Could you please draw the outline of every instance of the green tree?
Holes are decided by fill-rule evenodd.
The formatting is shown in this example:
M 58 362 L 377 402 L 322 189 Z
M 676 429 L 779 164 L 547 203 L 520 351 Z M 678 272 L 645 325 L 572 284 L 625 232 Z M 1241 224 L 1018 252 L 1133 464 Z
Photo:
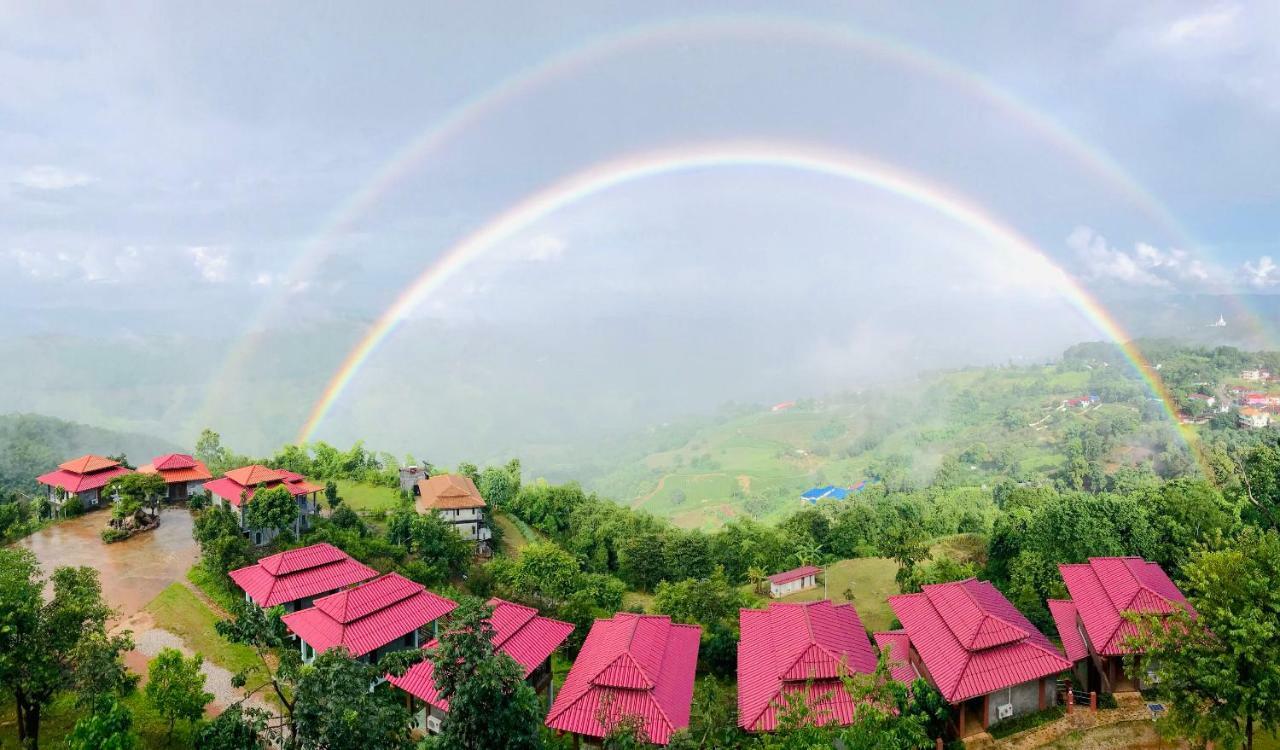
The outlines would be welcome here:
M 495 632 L 491 623 L 492 608 L 468 597 L 454 611 L 431 656 L 437 687 L 442 698 L 450 703 L 437 745 L 444 750 L 521 750 L 541 747 L 542 710 L 535 692 L 523 679 L 523 670 L 510 656 L 494 650 L 492 642 Z
M 242 532 L 237 512 L 222 506 L 213 506 L 197 513 L 193 523 L 192 534 L 201 549 L 201 564 L 208 572 L 221 580 L 225 580 L 227 572 L 251 563 L 251 545 Z
M 1250 529 L 1226 549 L 1197 552 L 1184 568 L 1190 601 L 1198 615 L 1181 612 L 1172 615 L 1137 618 L 1138 632 L 1133 644 L 1146 652 L 1138 667 L 1156 671 L 1154 691 L 1170 710 L 1160 724 L 1170 734 L 1251 750 L 1258 731 L 1276 732 L 1280 722 L 1280 532 Z
M 692 578 L 675 583 L 661 582 L 657 587 L 652 607 L 653 611 L 669 615 L 678 622 L 701 625 L 703 629 L 698 659 L 708 673 L 726 676 L 734 673 L 736 661 L 739 610 L 752 604 L 747 596 L 727 580 L 722 567 L 717 567 L 710 576 L 696 579 Z
M 219 621 L 214 625 L 218 634 L 230 641 L 250 647 L 258 658 L 258 664 L 233 676 L 233 684 L 240 688 L 248 685 L 249 679 L 259 675 L 264 676 L 259 684 L 249 688 L 247 694 L 251 695 L 270 687 L 281 710 L 281 734 L 286 737 L 293 737 L 294 685 L 302 668 L 301 656 L 281 618 L 284 613 L 283 607 L 261 608 L 249 602 L 238 600 L 230 613 L 231 619 Z
M 86 567 L 59 567 L 52 574 L 53 596 L 47 603 L 42 596 L 45 582 L 33 553 L 25 549 L 0 548 L 0 686 L 12 693 L 16 710 L 19 741 L 24 748 L 37 749 L 43 710 L 58 692 L 72 682 L 76 664 L 74 660 L 78 647 L 85 639 L 96 635 L 105 636 L 105 624 L 112 611 L 103 600 L 97 571 Z
M 324 492 L 327 504 L 331 514 L 343 501 L 338 492 L 338 485 L 332 480 L 325 481 L 325 488 Z
M 299 516 L 300 510 L 297 501 L 285 486 L 277 486 L 271 488 L 259 489 L 249 501 L 246 513 L 246 525 L 252 529 L 286 531 L 292 529 Z
M 437 582 L 444 582 L 449 576 L 459 574 L 465 571 L 472 558 L 474 549 L 473 542 L 463 539 L 452 526 L 444 521 L 436 513 L 413 515 L 409 531 L 410 539 L 409 548 L 417 555 L 418 561 L 431 567 L 435 573 Z
M 411 736 L 411 717 L 398 694 L 388 690 L 371 690 L 370 686 L 386 672 L 382 668 L 352 659 L 344 649 L 332 649 L 323 653 L 299 672 L 294 688 L 295 698 L 292 713 L 295 743 L 305 750 L 408 750 L 414 746 Z
M 129 671 L 123 660 L 123 654 L 135 648 L 131 633 L 127 631 L 114 635 L 91 631 L 76 644 L 72 657 L 71 687 L 76 696 L 76 707 L 92 716 L 106 709 L 108 704 L 133 693 L 138 683 L 138 676 Z
M 480 475 L 477 487 L 491 509 L 505 509 L 510 505 L 519 490 L 519 477 L 513 477 L 507 468 L 488 467 Z
M 131 712 L 116 699 L 112 698 L 105 701 L 100 711 L 83 717 L 75 724 L 66 741 L 68 750 L 133 750 L 139 746 L 138 738 L 132 730 L 133 718 Z
M 929 558 L 929 540 L 919 518 L 913 513 L 906 512 L 907 506 L 900 506 L 893 521 L 883 533 L 879 543 L 881 554 L 894 560 L 899 565 L 895 578 L 901 590 L 905 591 L 917 564 Z
M 112 509 L 113 520 L 120 521 L 135 516 L 144 508 L 148 509 L 151 515 L 158 515 L 159 500 L 167 493 L 167 486 L 163 478 L 159 474 L 141 473 L 130 473 L 112 479 L 107 485 L 104 491 L 104 496 L 117 498 Z
M 206 675 L 202 672 L 203 658 L 199 653 L 185 659 L 177 649 L 164 648 L 150 661 L 145 692 L 148 701 L 167 722 L 166 746 L 171 742 L 175 724 L 180 719 L 193 723 L 200 719 L 207 704 L 215 697 L 204 690 Z
M 200 726 L 194 738 L 194 750 L 264 750 L 269 746 L 264 738 L 270 717 L 268 713 L 260 709 L 246 708 L 238 703 L 228 708 L 213 720 Z
M 194 457 L 207 465 L 208 468 L 216 474 L 223 472 L 230 467 L 231 461 L 228 450 L 222 446 L 219 434 L 207 428 L 201 431 L 201 433 L 195 445 Z

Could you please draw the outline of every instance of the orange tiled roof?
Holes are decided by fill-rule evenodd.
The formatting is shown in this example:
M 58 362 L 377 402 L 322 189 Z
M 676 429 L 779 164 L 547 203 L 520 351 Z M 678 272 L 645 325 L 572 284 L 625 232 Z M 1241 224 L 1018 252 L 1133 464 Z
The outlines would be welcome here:
M 486 503 L 471 479 L 465 475 L 443 474 L 430 477 L 417 483 L 420 495 L 415 504 L 419 511 L 438 510 L 451 510 L 486 507 Z
M 250 487 L 269 482 L 283 481 L 284 477 L 280 472 L 261 465 L 256 464 L 227 471 L 224 476 L 244 487 Z
M 100 456 L 89 454 L 60 464 L 59 469 L 77 474 L 87 474 L 119 466 L 119 462 Z

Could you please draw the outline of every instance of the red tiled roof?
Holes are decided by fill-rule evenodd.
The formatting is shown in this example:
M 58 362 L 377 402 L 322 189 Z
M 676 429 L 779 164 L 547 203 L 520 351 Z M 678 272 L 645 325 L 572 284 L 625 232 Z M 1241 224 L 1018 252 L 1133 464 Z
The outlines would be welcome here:
M 428 624 L 456 608 L 456 603 L 426 590 L 423 586 L 394 573 L 390 573 L 352 588 L 317 599 L 314 606 L 282 617 L 289 629 L 319 653 L 337 647 L 343 647 L 355 658 L 394 641 Z
M 1084 564 L 1059 565 L 1059 569 L 1092 645 L 1099 654 L 1111 656 L 1131 653 L 1124 643 L 1126 638 L 1136 633 L 1136 627 L 1121 614 L 1128 611 L 1156 614 L 1169 614 L 1181 609 L 1195 613 L 1183 595 L 1159 565 L 1136 557 L 1091 558 Z
M 233 481 L 243 487 L 249 487 L 261 484 L 284 481 L 286 476 L 279 471 L 260 465 L 255 464 L 225 472 L 224 477 Z
M 496 630 L 493 639 L 495 649 L 510 656 L 523 668 L 523 677 L 527 677 L 563 643 L 575 627 L 571 624 L 537 615 L 536 609 L 492 598 L 488 603 L 495 608 L 490 621 Z M 390 683 L 441 710 L 448 712 L 448 702 L 439 695 L 434 678 L 434 664 L 428 658 L 414 665 L 400 677 L 387 677 Z M 433 640 L 423 648 L 434 649 L 438 643 Z
M 168 484 L 208 480 L 213 477 L 204 464 L 185 454 L 168 454 L 154 458 L 152 463 L 138 467 L 138 472 L 159 474 Z
M 37 482 L 45 485 L 58 487 L 69 493 L 78 493 L 101 488 L 115 478 L 132 472 L 128 469 L 112 462 L 111 466 L 99 468 L 91 473 L 78 473 L 61 468 L 37 477 Z M 63 466 L 79 462 L 69 462 Z
M 305 481 L 303 476 L 292 472 L 270 469 L 257 464 L 228 471 L 223 477 L 206 483 L 203 487 L 213 494 L 223 498 L 234 506 L 239 506 L 242 494 L 248 499 L 252 499 L 257 489 L 284 485 L 295 497 L 322 491 L 324 486 Z
M 878 648 L 887 654 L 892 678 L 908 686 L 920 677 L 910 659 L 910 640 L 905 630 L 898 630 L 874 633 L 874 639 Z
M 875 672 L 876 656 L 853 604 L 834 605 L 828 600 L 806 603 L 773 603 L 765 610 L 740 609 L 741 638 L 738 650 L 739 725 L 750 731 L 771 731 L 777 728 L 779 707 L 793 694 L 804 694 L 817 723 L 834 722 L 843 725 L 852 721 L 854 705 L 840 678 L 846 674 Z
M 952 704 L 1030 680 L 1048 676 L 1067 669 L 1071 666 L 1044 636 L 988 582 L 969 579 L 963 581 L 924 586 L 922 593 L 890 597 L 889 602 L 929 674 L 942 695 Z
M 80 474 L 89 474 L 118 466 L 119 462 L 100 456 L 89 454 L 60 464 L 58 468 L 69 473 Z
M 1056 626 L 1064 650 L 1068 659 L 1073 662 L 1078 661 L 1088 655 L 1087 647 L 1077 627 L 1077 610 L 1072 600 L 1064 600 L 1048 599 L 1047 604 Z
M 768 579 L 771 583 L 781 585 L 811 575 L 815 575 L 821 572 L 821 568 L 809 565 L 797 568 L 769 576 Z
M 326 542 L 263 557 L 255 564 L 229 572 L 230 577 L 260 607 L 269 607 L 334 591 L 379 576 L 377 571 L 355 560 L 344 552 Z
M 701 630 L 698 626 L 675 624 L 666 616 L 619 613 L 612 618 L 596 620 L 547 717 L 546 724 L 550 728 L 602 739 L 622 717 L 634 716 L 639 719 L 650 743 L 668 745 L 672 734 L 688 725 Z

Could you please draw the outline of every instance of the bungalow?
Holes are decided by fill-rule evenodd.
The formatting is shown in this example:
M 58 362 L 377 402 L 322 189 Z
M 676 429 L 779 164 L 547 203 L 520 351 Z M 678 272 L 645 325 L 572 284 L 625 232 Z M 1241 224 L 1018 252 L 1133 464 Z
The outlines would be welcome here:
M 426 514 L 435 513 L 445 522 L 451 525 L 465 539 L 475 541 L 477 554 L 488 554 L 491 534 L 484 516 L 485 502 L 472 479 L 464 475 L 452 474 L 441 474 L 417 481 L 418 494 L 415 503 L 418 512 Z
M 801 591 L 817 587 L 816 575 L 822 572 L 822 569 L 815 566 L 809 565 L 772 575 L 767 578 L 770 584 L 770 593 L 772 598 L 780 598 Z
M 166 500 L 170 502 L 184 501 L 202 491 L 205 482 L 212 479 L 212 475 L 204 464 L 189 455 L 173 453 L 155 457 L 152 462 L 138 468 L 138 473 L 158 474 L 163 478 L 167 486 Z
M 247 525 L 247 503 L 259 489 L 268 489 L 283 485 L 294 497 L 299 505 L 299 516 L 294 525 L 295 536 L 310 526 L 310 516 L 319 512 L 319 494 L 325 490 L 323 486 L 309 482 L 301 475 L 284 470 L 278 470 L 259 465 L 251 465 L 229 471 L 221 478 L 206 483 L 203 488 L 211 493 L 217 505 L 237 509 L 242 529 L 256 547 L 269 543 L 279 532 L 275 529 L 250 529 Z
M 962 581 L 924 586 L 922 593 L 889 597 L 889 603 L 906 633 L 905 653 L 914 669 L 935 686 L 951 706 L 958 737 L 979 732 L 991 724 L 1047 708 L 1056 702 L 1056 675 L 1073 666 L 991 583 L 970 578 Z
M 638 718 L 647 741 L 657 745 L 667 745 L 674 733 L 688 726 L 701 632 L 698 626 L 671 623 L 670 617 L 619 612 L 612 619 L 597 619 L 593 625 L 579 654 L 552 705 L 546 721 L 548 728 L 574 734 L 597 747 L 622 718 Z
M 320 543 L 263 557 L 254 564 L 232 571 L 228 574 L 238 587 L 245 592 L 245 598 L 263 608 L 283 606 L 287 612 L 294 612 L 312 606 L 315 599 L 377 577 L 377 571 L 357 561 L 341 550 L 327 543 Z
M 885 654 L 889 665 L 891 677 L 895 680 L 905 685 L 910 685 L 917 679 L 923 678 L 921 674 L 910 658 L 910 642 L 905 630 L 898 630 L 878 632 L 873 635 L 877 648 Z
M 494 608 L 490 621 L 495 630 L 492 641 L 496 651 L 509 655 L 522 667 L 524 679 L 540 694 L 546 693 L 554 700 L 550 663 L 550 656 L 568 637 L 574 628 L 572 624 L 540 616 L 536 609 L 494 598 L 487 603 Z M 434 678 L 434 664 L 429 658 L 409 668 L 401 677 L 388 676 L 389 683 L 407 693 L 408 706 L 418 728 L 432 734 L 438 733 L 449 708 L 448 701 L 440 696 Z M 434 649 L 438 642 L 433 639 L 423 648 Z
M 354 587 L 316 599 L 313 606 L 283 616 L 282 621 L 300 641 L 303 660 L 309 664 L 319 654 L 334 648 L 344 648 L 352 658 L 374 664 L 381 655 L 395 651 L 419 648 L 426 639 L 423 632 L 430 626 L 434 638 L 437 620 L 457 607 L 456 603 L 426 590 L 423 586 L 393 572 Z
M 777 727 L 781 710 L 794 695 L 801 695 L 812 712 L 813 723 L 846 725 L 852 721 L 854 708 L 852 697 L 843 687 L 841 677 L 854 673 L 873 674 L 878 660 L 853 604 L 834 605 L 828 600 L 800 604 L 772 603 L 764 610 L 740 609 L 740 640 L 737 657 L 739 726 L 750 732 L 774 731 Z
M 1136 625 L 1124 617 L 1127 612 L 1166 615 L 1181 610 L 1194 612 L 1183 595 L 1159 565 L 1136 557 L 1091 558 L 1084 564 L 1059 565 L 1059 569 L 1071 598 L 1067 600 L 1052 600 L 1048 602 L 1068 658 L 1074 665 L 1074 673 L 1079 685 L 1096 692 L 1118 692 L 1139 690 L 1143 687 L 1141 677 L 1132 678 L 1126 675 L 1123 666 L 1124 655 L 1139 654 L 1125 642 L 1136 633 Z
M 1251 407 L 1245 407 L 1239 410 L 1237 420 L 1238 426 L 1244 428 L 1261 429 L 1269 426 L 1270 420 L 1270 413 Z
M 39 476 L 35 481 L 47 487 L 49 500 L 55 512 L 60 512 L 65 502 L 73 498 L 78 498 L 85 509 L 99 506 L 101 501 L 100 494 L 102 488 L 114 478 L 132 472 L 117 461 L 99 456 L 90 454 L 60 464 L 57 470 Z

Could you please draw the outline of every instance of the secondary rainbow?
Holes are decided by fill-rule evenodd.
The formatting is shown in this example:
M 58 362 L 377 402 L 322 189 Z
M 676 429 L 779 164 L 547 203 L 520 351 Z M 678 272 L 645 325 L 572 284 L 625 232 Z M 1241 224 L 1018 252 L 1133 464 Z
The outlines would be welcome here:
M 664 175 L 697 170 L 752 167 L 785 169 L 832 176 L 876 188 L 930 209 L 981 235 L 1018 262 L 1029 263 L 1053 281 L 1067 300 L 1105 336 L 1116 343 L 1177 425 L 1177 409 L 1168 391 L 1118 322 L 1080 283 L 1054 263 L 1030 241 L 976 205 L 938 185 L 893 166 L 873 161 L 850 153 L 785 142 L 742 141 L 699 144 L 642 153 L 595 165 L 553 182 L 492 218 L 476 231 L 445 250 L 385 310 L 346 357 L 311 410 L 296 439 L 306 444 L 366 361 L 409 314 L 469 264 L 548 215 L 618 186 Z
M 982 101 L 1021 126 L 1038 135 L 1117 192 L 1188 249 L 1196 248 L 1195 240 L 1173 214 L 1137 182 L 1104 151 L 1088 143 L 1059 122 L 986 79 L 958 65 L 896 39 L 845 25 L 777 15 L 711 15 L 660 21 L 594 39 L 551 56 L 504 79 L 482 93 L 462 102 L 399 150 L 357 190 L 340 203 L 302 249 L 284 277 L 295 279 L 307 277 L 338 238 L 355 228 L 392 191 L 419 172 L 423 165 L 447 146 L 511 104 L 536 91 L 613 58 L 659 46 L 726 38 L 789 40 L 832 47 L 866 55 L 943 82 Z M 274 295 L 263 303 L 237 344 L 229 350 L 205 406 L 220 401 L 217 389 L 225 387 L 252 357 L 258 339 L 253 332 L 265 328 L 276 313 L 287 304 L 287 295 Z

